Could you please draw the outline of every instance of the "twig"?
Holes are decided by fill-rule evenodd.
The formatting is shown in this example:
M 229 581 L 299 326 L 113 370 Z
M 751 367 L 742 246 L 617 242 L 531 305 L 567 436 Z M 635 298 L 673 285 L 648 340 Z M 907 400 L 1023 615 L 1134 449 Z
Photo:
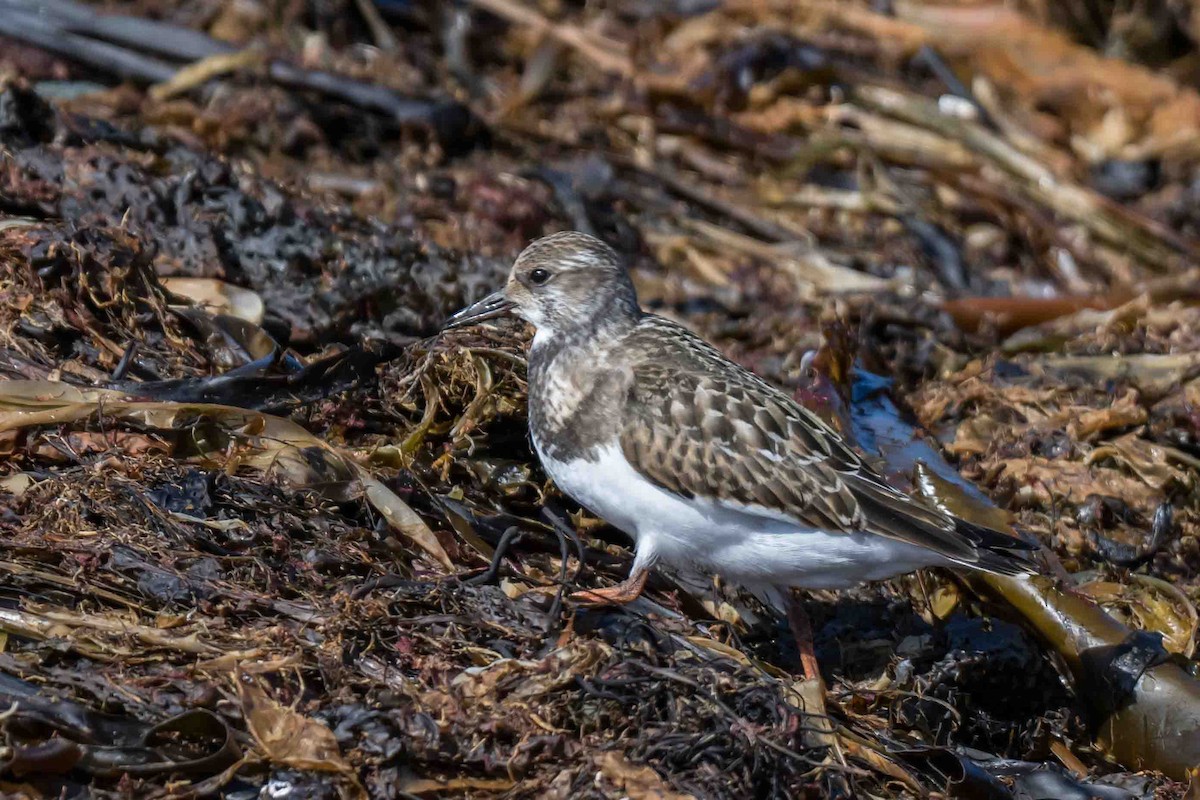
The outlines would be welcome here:
M 977 155 L 1019 181 L 1018 188 L 1044 203 L 1057 213 L 1082 225 L 1100 239 L 1128 251 L 1146 266 L 1161 273 L 1173 264 L 1172 255 L 1181 254 L 1193 259 L 1200 255 L 1200 245 L 1184 238 L 1149 219 L 1116 205 L 1094 192 L 1061 178 L 993 133 L 976 124 L 942 114 L 928 100 L 887 88 L 863 86 L 855 90 L 854 99 L 868 108 L 894 116 L 910 124 L 933 131 L 955 142 L 961 142 Z
M 757 236 L 775 242 L 794 241 L 801 236 L 785 227 L 751 212 L 748 207 L 727 202 L 714 195 L 711 189 L 693 183 L 666 165 L 659 164 L 652 168 L 639 165 L 631 158 L 621 155 L 614 155 L 609 158 L 616 165 L 654 179 L 667 188 L 670 192 L 731 220 Z
M 472 4 L 512 23 L 532 28 L 539 33 L 549 37 L 574 50 L 603 71 L 613 73 L 627 79 L 633 79 L 637 74 L 636 67 L 619 44 L 603 41 L 579 27 L 566 23 L 555 23 L 536 11 L 512 0 L 471 0 Z
M 683 220 L 685 226 L 721 247 L 739 251 L 770 262 L 792 276 L 799 284 L 812 286 L 819 290 L 837 292 L 871 292 L 884 290 L 892 286 L 892 282 L 836 264 L 817 248 L 806 243 L 796 243 L 791 247 L 769 244 L 704 221 L 703 220 Z
M 152 86 L 149 91 L 150 97 L 157 101 L 164 101 L 185 93 L 221 76 L 257 66 L 265 61 L 266 55 L 264 51 L 252 47 L 244 50 L 225 53 L 216 53 L 199 60 L 180 69 L 166 82 Z

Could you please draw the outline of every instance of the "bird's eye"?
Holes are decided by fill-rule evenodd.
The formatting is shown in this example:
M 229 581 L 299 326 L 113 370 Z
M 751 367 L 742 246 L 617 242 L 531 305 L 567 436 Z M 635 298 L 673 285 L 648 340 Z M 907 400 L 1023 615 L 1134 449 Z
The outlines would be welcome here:
M 539 268 L 532 270 L 529 274 L 529 278 L 534 284 L 541 285 L 546 283 L 550 279 L 551 274 L 548 270 Z

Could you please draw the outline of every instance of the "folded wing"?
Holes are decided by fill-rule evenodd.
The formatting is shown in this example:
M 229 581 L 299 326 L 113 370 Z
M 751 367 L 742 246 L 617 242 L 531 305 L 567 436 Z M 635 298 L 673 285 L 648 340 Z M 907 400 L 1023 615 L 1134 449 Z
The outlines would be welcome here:
M 1031 570 L 1018 553 L 1030 546 L 1005 534 L 967 523 L 891 488 L 841 437 L 818 417 L 753 374 L 724 359 L 719 352 L 682 328 L 660 318 L 646 317 L 640 335 L 674 351 L 654 353 L 635 364 L 620 440 L 624 454 L 634 468 L 662 487 L 682 496 L 707 498 L 769 517 L 790 519 L 802 526 L 833 532 L 866 532 L 926 547 L 960 564 L 1003 574 L 1020 574 Z M 652 331 L 665 326 L 673 330 L 668 338 Z

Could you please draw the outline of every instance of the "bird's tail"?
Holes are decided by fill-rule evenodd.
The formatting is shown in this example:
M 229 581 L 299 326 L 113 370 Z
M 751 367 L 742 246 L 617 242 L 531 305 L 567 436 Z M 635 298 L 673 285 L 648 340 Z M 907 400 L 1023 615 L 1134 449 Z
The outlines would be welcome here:
M 956 532 L 966 538 L 974 544 L 977 556 L 973 563 L 963 563 L 966 566 L 999 575 L 1016 576 L 1034 573 L 1039 571 L 1031 556 L 1037 550 L 1037 546 L 1004 533 L 957 518 L 955 518 Z
M 963 566 L 1001 575 L 1015 576 L 1039 571 L 1029 556 L 1037 547 L 1005 533 L 958 518 L 918 502 L 879 481 L 866 480 L 859 476 L 844 477 L 860 505 L 873 524 L 874 532 L 904 541 L 920 544 L 935 550 L 948 560 Z

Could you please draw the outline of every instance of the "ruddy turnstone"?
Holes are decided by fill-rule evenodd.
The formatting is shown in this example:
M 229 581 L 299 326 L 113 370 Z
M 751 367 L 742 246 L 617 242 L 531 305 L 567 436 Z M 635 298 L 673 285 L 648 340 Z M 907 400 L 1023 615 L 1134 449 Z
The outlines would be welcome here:
M 564 232 L 535 241 L 517 257 L 505 287 L 449 318 L 447 327 L 463 326 L 512 313 L 537 327 L 529 355 L 528 421 L 532 442 L 547 474 L 569 496 L 634 539 L 636 554 L 629 579 L 613 587 L 578 593 L 575 597 L 597 603 L 622 603 L 638 598 L 655 563 L 698 566 L 747 586 L 779 591 L 789 603 L 789 615 L 807 677 L 818 677 L 807 621 L 790 588 L 843 588 L 932 566 L 968 567 L 1011 576 L 1032 571 L 1020 553 L 1030 547 L 1013 537 L 966 522 L 889 486 L 831 427 L 780 390 L 731 361 L 683 326 L 640 309 L 632 282 L 614 251 L 600 240 L 582 233 Z

